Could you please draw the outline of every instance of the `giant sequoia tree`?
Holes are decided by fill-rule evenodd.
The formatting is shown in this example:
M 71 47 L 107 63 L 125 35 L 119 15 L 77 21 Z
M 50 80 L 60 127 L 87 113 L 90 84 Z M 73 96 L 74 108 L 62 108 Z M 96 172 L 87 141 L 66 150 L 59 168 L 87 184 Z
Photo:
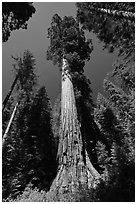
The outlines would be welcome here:
M 87 152 L 84 146 L 83 138 L 80 129 L 80 124 L 78 120 L 77 111 L 72 80 L 73 74 L 77 72 L 82 74 L 85 61 L 90 59 L 90 54 L 92 50 L 92 44 L 90 40 L 86 41 L 83 30 L 79 28 L 79 25 L 73 17 L 67 17 L 65 16 L 62 20 L 57 14 L 53 16 L 51 26 L 48 30 L 48 36 L 50 39 L 50 45 L 47 52 L 47 58 L 60 66 L 62 73 L 62 83 L 61 106 L 61 117 L 60 138 L 58 150 L 58 160 L 59 164 L 58 171 L 56 178 L 53 183 L 51 189 L 57 188 L 58 192 L 66 192 L 70 190 L 70 192 L 74 192 L 79 185 L 86 184 L 90 186 L 95 186 L 95 181 L 99 176 L 98 172 L 95 169 L 90 162 Z

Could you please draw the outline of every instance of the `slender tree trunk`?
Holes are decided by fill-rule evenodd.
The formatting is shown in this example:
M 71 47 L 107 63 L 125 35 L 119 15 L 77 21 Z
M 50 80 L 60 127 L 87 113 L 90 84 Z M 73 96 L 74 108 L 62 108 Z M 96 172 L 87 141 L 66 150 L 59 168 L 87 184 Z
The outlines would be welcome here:
M 2 112 L 3 112 L 9 99 L 14 88 L 18 79 L 18 77 L 17 75 L 13 82 L 13 84 L 12 84 L 10 89 L 3 102 L 3 107 Z
M 10 119 L 4 134 L 3 136 L 2 143 L 3 147 L 4 145 L 4 144 L 7 139 L 8 134 L 12 124 L 14 118 L 16 114 L 17 109 L 19 105 L 19 102 L 17 103 L 16 104 L 13 111 Z
M 67 62 L 64 58 L 63 60 L 62 75 L 62 87 L 61 110 L 61 120 L 60 139 L 59 143 L 58 154 L 59 166 L 57 175 L 51 187 L 51 190 L 58 189 L 58 192 L 61 193 L 68 190 L 73 193 L 74 193 L 77 188 L 78 187 L 82 184 L 86 184 L 89 188 L 89 186 L 93 186 L 94 187 L 96 179 L 98 179 L 100 175 L 98 173 L 94 168 L 90 162 L 89 158 L 86 151 L 84 147 L 84 143 L 82 137 L 80 129 L 80 125 L 78 121 L 77 115 L 77 111 L 76 106 L 74 93 L 72 81 L 71 77 L 68 71 L 68 66 Z
M 131 12 L 122 11 L 116 10 L 107 9 L 101 8 L 99 8 L 97 9 L 105 13 L 116 15 L 118 16 L 121 15 L 124 17 L 129 18 L 135 18 L 135 13 Z

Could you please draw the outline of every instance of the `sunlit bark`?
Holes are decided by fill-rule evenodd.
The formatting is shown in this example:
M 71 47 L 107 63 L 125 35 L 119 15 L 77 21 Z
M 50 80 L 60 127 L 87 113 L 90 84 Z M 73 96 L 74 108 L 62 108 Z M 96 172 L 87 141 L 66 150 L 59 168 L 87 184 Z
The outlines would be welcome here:
M 8 124 L 4 134 L 3 136 L 2 143 L 3 147 L 6 140 L 7 140 L 8 134 L 12 124 L 14 118 L 16 114 L 17 109 L 19 105 L 19 102 L 17 103 L 16 104 L 13 111 Z
M 77 112 L 75 99 L 71 75 L 69 74 L 67 61 L 63 58 L 62 77 L 62 87 L 61 110 L 61 118 L 60 139 L 59 143 L 58 154 L 59 166 L 57 175 L 51 187 L 51 189 L 57 189 L 58 187 L 59 192 L 63 192 L 67 190 L 71 191 L 73 193 L 80 185 L 85 184 L 89 187 L 91 186 L 95 187 L 96 180 L 98 180 L 99 176 L 98 172 L 95 169 L 92 165 L 85 149 L 80 129 L 80 124 L 77 117 Z

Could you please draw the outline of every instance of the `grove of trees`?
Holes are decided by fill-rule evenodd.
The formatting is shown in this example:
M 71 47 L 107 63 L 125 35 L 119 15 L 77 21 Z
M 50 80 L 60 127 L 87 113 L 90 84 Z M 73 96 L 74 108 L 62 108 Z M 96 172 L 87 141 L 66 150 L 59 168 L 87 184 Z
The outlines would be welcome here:
M 52 108 L 52 106 L 45 87 L 39 87 L 36 72 L 36 63 L 33 54 L 28 50 L 24 51 L 23 56 L 13 57 L 15 63 L 13 64 L 14 74 L 15 78 L 8 93 L 3 102 L 2 121 L 2 193 L 3 201 L 28 202 L 47 202 L 51 201 L 74 202 L 78 201 L 87 202 L 135 202 L 135 2 L 80 2 L 76 3 L 77 14 L 76 19 L 70 16 L 66 16 L 62 18 L 57 14 L 52 17 L 51 24 L 48 30 L 48 36 L 50 43 L 47 49 L 47 60 L 51 60 L 61 73 L 61 90 Z M 106 94 L 98 93 L 96 102 L 93 102 L 91 84 L 90 80 L 84 73 L 84 68 L 86 61 L 90 60 L 90 55 L 94 49 L 94 45 L 91 39 L 86 39 L 85 34 L 87 30 L 92 34 L 93 31 L 103 44 L 103 49 L 107 49 L 110 52 L 117 51 L 117 59 L 114 63 L 112 72 L 107 75 L 103 82 L 103 87 Z M 3 42 L 7 41 L 11 31 L 20 27 L 24 28 L 28 19 L 36 11 L 32 3 L 3 3 Z M 21 20 L 16 9 L 21 6 L 25 6 L 26 11 Z M 13 16 L 14 19 L 9 22 L 9 16 Z

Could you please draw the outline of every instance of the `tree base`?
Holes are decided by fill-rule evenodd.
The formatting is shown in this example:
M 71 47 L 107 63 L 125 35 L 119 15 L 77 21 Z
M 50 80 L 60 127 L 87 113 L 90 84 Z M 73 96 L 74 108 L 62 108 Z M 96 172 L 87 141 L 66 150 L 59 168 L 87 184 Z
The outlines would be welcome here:
M 79 162 L 77 166 L 73 165 L 74 166 L 69 166 L 62 164 L 58 171 L 57 175 L 52 184 L 50 190 L 47 194 L 48 201 L 61 201 L 70 202 L 75 201 L 77 193 L 78 193 L 83 189 L 87 190 L 88 189 L 95 189 L 97 185 L 99 182 L 100 176 L 91 163 L 87 154 L 86 152 L 86 164 L 83 163 L 85 162 Z

